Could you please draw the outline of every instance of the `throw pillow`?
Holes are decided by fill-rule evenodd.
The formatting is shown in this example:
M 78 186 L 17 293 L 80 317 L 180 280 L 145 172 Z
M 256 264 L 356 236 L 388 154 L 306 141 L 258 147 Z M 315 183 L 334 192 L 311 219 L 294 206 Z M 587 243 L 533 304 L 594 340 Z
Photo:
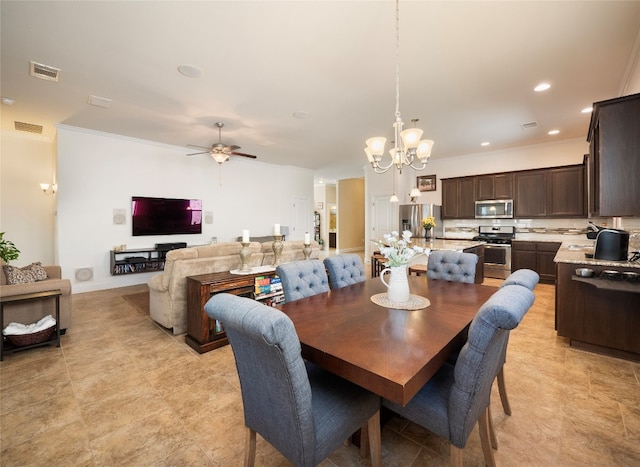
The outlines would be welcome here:
M 40 262 L 36 262 L 22 268 L 15 267 L 8 265 L 4 265 L 3 268 L 8 284 L 21 284 L 34 282 L 47 279 L 48 277 L 46 272 Z

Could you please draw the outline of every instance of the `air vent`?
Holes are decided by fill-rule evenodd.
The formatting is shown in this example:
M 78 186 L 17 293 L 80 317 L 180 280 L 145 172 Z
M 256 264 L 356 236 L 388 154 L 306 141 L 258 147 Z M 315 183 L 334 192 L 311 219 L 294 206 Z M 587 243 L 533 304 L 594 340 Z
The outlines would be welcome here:
M 38 134 L 42 134 L 44 128 L 40 125 L 38 125 L 27 123 L 22 122 L 14 121 L 14 126 L 15 130 Z
M 91 105 L 103 108 L 109 108 L 111 104 L 112 100 L 112 99 L 97 96 L 93 95 L 89 95 L 88 102 Z
M 530 122 L 522 124 L 521 125 L 522 130 L 530 129 L 532 128 L 536 128 L 538 125 L 538 123 L 534 121 L 535 122 Z
M 37 78 L 58 82 L 59 80 L 59 74 L 61 70 L 56 68 L 35 62 L 31 61 L 30 64 L 30 75 Z

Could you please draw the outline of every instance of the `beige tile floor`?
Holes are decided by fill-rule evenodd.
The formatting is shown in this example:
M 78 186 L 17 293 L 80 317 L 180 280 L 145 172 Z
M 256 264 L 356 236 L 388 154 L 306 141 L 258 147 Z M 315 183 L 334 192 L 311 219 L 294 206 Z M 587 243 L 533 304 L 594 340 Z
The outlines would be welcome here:
M 200 356 L 184 343 L 184 336 L 172 336 L 152 322 L 148 316 L 122 297 L 145 290 L 144 285 L 73 295 L 73 325 L 62 339 L 62 348 L 44 347 L 6 356 L 0 367 L 1 466 L 118 466 L 222 466 L 243 465 L 244 432 L 241 397 L 231 349 L 227 346 Z M 511 337 L 505 372 L 513 416 L 504 416 L 495 386 L 491 405 L 500 447 L 495 453 L 497 465 L 508 466 L 625 466 L 640 465 L 640 364 L 573 350 L 554 331 L 554 287 L 549 285 L 538 285 L 535 304 Z M 406 466 L 447 465 L 449 453 L 446 442 L 397 417 L 385 425 L 382 436 L 384 466 Z M 359 458 L 356 446 L 341 446 L 322 466 L 368 465 Z M 289 464 L 269 445 L 259 438 L 257 465 L 278 466 Z M 483 465 L 477 429 L 471 434 L 464 456 L 466 465 Z

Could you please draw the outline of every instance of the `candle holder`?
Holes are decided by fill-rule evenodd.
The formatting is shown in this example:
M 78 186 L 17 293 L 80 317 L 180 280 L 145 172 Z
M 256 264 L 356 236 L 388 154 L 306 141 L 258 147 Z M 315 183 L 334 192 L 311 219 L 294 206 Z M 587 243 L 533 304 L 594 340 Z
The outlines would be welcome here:
M 303 252 L 305 260 L 309 260 L 310 258 L 311 253 L 312 249 L 311 248 L 310 243 L 305 243 L 303 248 Z
M 248 242 L 242 242 L 242 247 L 240 251 L 240 256 L 242 265 L 240 271 L 243 272 L 250 272 L 251 268 L 249 265 L 249 261 L 251 254 L 249 247 L 250 243 Z
M 282 239 L 283 235 L 274 235 L 274 239 L 275 239 L 272 245 L 272 248 L 274 252 L 274 264 L 272 265 L 276 266 L 280 264 L 281 259 L 281 255 L 283 247 Z

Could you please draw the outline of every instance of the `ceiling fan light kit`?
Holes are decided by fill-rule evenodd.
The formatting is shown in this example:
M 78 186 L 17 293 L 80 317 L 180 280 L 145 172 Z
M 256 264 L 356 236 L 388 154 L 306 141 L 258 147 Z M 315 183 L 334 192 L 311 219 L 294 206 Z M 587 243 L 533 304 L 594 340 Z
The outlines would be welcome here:
M 224 123 L 222 122 L 218 122 L 214 125 L 219 129 L 219 141 L 209 148 L 193 145 L 187 145 L 190 147 L 205 149 L 205 151 L 187 154 L 189 156 L 204 154 L 208 154 L 220 165 L 228 160 L 232 154 L 234 156 L 240 156 L 254 159 L 258 158 L 254 155 L 242 153 L 235 151 L 240 148 L 240 146 L 234 145 L 227 145 L 222 142 L 221 133 Z
M 399 109 L 399 0 L 396 0 L 396 103 L 394 129 L 394 146 L 389 152 L 391 159 L 387 165 L 381 164 L 386 142 L 386 137 L 374 137 L 366 140 L 365 153 L 375 172 L 381 174 L 395 166 L 401 174 L 403 166 L 409 166 L 416 170 L 422 170 L 426 167 L 434 142 L 433 140 L 421 140 L 423 130 L 415 128 L 416 119 L 412 119 L 414 127 L 403 130 L 403 123 Z

